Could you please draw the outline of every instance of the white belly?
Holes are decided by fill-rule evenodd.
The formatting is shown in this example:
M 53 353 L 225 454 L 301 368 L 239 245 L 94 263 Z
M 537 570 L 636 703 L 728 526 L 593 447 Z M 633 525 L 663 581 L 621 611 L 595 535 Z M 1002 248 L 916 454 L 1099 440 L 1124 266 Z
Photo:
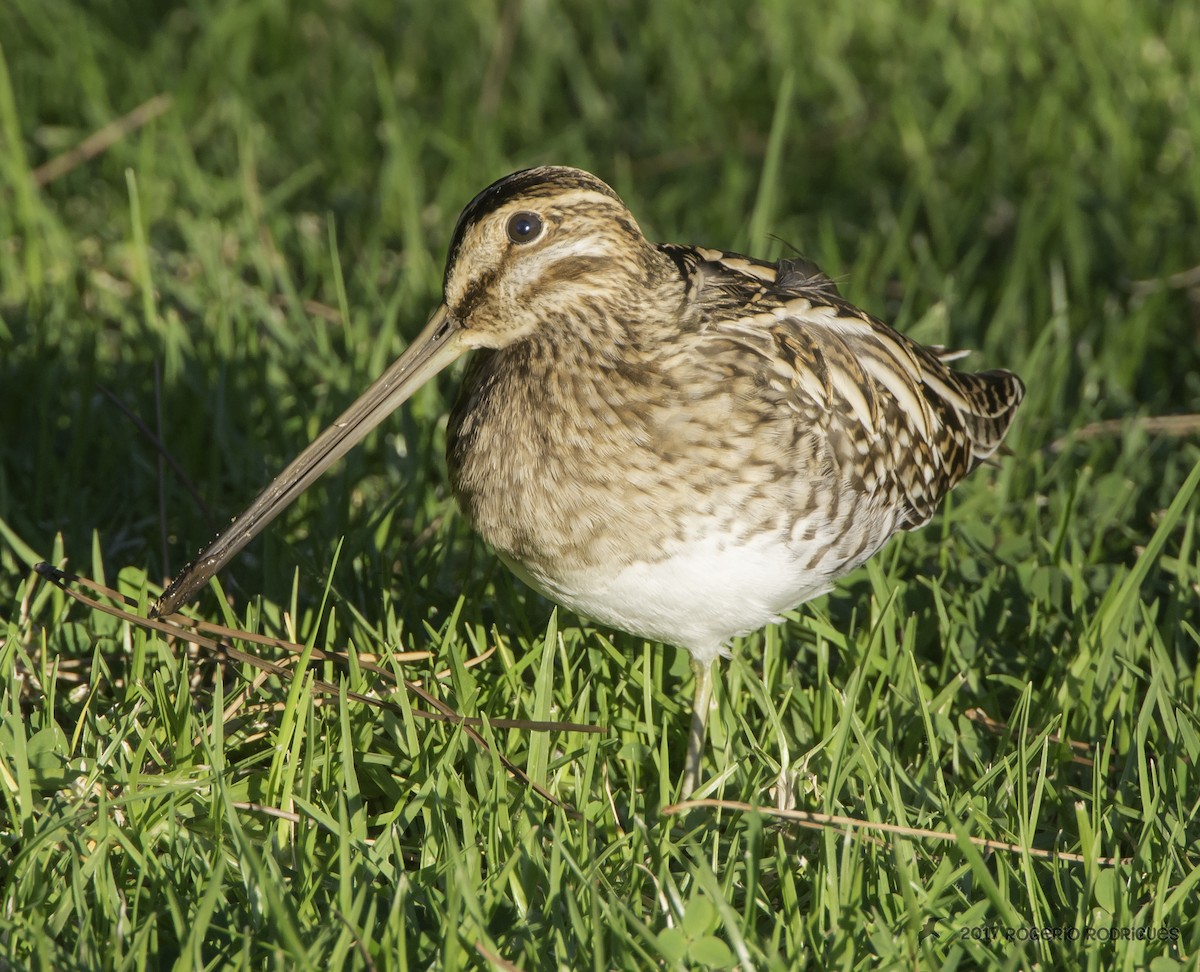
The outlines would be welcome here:
M 787 539 L 776 534 L 755 536 L 740 542 L 713 535 L 680 545 L 660 561 L 632 563 L 611 574 L 585 570 L 554 578 L 537 575 L 505 558 L 511 569 L 535 589 L 568 608 L 611 627 L 648 639 L 682 646 L 700 661 L 709 661 L 721 654 L 729 654 L 725 644 L 732 638 L 781 620 L 780 613 L 829 590 L 841 570 L 804 567 L 806 558 Z

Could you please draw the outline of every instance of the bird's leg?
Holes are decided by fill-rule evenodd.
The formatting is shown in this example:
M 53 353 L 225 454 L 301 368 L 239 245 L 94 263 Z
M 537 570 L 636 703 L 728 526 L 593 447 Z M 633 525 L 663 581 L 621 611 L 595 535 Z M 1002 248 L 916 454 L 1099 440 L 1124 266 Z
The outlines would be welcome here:
M 701 761 L 704 753 L 706 734 L 706 721 L 712 697 L 712 659 L 700 660 L 693 656 L 690 661 L 695 678 L 693 690 L 692 711 L 684 776 L 681 794 L 681 799 L 687 799 L 698 786 Z

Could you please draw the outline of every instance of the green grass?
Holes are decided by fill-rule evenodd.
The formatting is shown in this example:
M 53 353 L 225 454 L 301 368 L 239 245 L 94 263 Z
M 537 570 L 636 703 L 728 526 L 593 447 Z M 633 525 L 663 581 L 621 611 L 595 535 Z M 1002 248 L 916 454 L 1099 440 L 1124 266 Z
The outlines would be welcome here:
M 239 0 L 83 6 L 60 0 L 9 0 L 0 20 L 0 968 L 421 968 L 429 967 L 683 968 L 1187 968 L 1200 952 L 1200 574 L 1197 434 L 1158 434 L 1143 418 L 1200 412 L 1200 289 L 1152 282 L 1200 265 L 1200 11 L 1187 3 L 807 4 L 456 4 Z M 515 167 L 550 161 L 586 166 L 615 185 L 652 236 L 780 255 L 795 246 L 826 267 L 851 298 L 922 340 L 978 349 L 967 364 L 1014 367 L 1030 386 L 1005 459 L 966 482 L 928 529 L 905 537 L 784 626 L 742 640 L 721 676 L 707 772 L 716 796 L 774 806 L 779 784 L 798 808 L 957 834 L 955 842 L 821 830 L 727 809 L 663 816 L 681 771 L 687 720 L 687 659 L 560 612 L 510 578 L 453 509 L 441 453 L 452 377 L 424 391 L 223 572 L 231 609 L 207 592 L 201 615 L 318 646 L 376 654 L 463 714 L 601 723 L 604 735 L 483 728 L 486 751 L 457 726 L 417 720 L 403 692 L 388 712 L 346 698 L 378 684 L 369 669 L 315 661 L 305 674 L 257 683 L 228 722 L 221 713 L 254 675 L 72 602 L 30 572 L 44 558 L 146 599 L 403 348 L 438 300 L 444 250 L 459 208 L 482 186 Z M 169 111 L 42 187 L 33 170 L 150 98 L 170 93 Z M 1114 867 L 978 849 L 967 835 L 1123 861 Z M 160 434 L 204 501 L 197 502 L 104 389 Z M 507 775 L 501 754 L 579 813 L 575 818 Z M 401 668 L 385 658 L 398 649 L 433 653 Z M 1119 431 L 1072 435 L 1099 420 L 1120 420 Z M 1067 940 L 1030 937 L 1029 928 L 1067 929 Z M 343 685 L 340 698 L 315 692 L 314 678 Z

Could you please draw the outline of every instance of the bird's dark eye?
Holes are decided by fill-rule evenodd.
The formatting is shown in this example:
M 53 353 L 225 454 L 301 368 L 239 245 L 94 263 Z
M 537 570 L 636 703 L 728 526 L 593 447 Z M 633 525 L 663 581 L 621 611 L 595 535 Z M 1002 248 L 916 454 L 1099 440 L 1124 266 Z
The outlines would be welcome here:
M 510 240 L 515 243 L 527 243 L 532 241 L 540 235 L 543 227 L 543 222 L 537 214 L 530 212 L 519 212 L 511 216 L 507 224 L 507 234 Z

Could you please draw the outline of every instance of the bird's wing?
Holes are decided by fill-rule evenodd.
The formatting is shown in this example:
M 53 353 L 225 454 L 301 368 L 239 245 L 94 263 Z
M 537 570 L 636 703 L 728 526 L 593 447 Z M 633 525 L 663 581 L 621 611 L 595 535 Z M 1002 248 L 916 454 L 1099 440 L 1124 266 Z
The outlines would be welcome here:
M 827 276 L 809 262 L 790 261 L 771 264 L 735 254 L 700 248 L 664 247 L 688 278 L 692 316 L 714 354 L 741 355 L 745 367 L 754 369 L 764 397 L 795 409 L 802 423 L 824 436 L 823 448 L 840 476 L 854 489 L 883 494 L 906 507 L 898 525 L 914 528 L 927 522 L 946 493 L 999 446 L 1025 391 L 1020 379 L 1007 371 L 957 372 L 946 364 L 960 355 L 921 346 L 843 299 Z

